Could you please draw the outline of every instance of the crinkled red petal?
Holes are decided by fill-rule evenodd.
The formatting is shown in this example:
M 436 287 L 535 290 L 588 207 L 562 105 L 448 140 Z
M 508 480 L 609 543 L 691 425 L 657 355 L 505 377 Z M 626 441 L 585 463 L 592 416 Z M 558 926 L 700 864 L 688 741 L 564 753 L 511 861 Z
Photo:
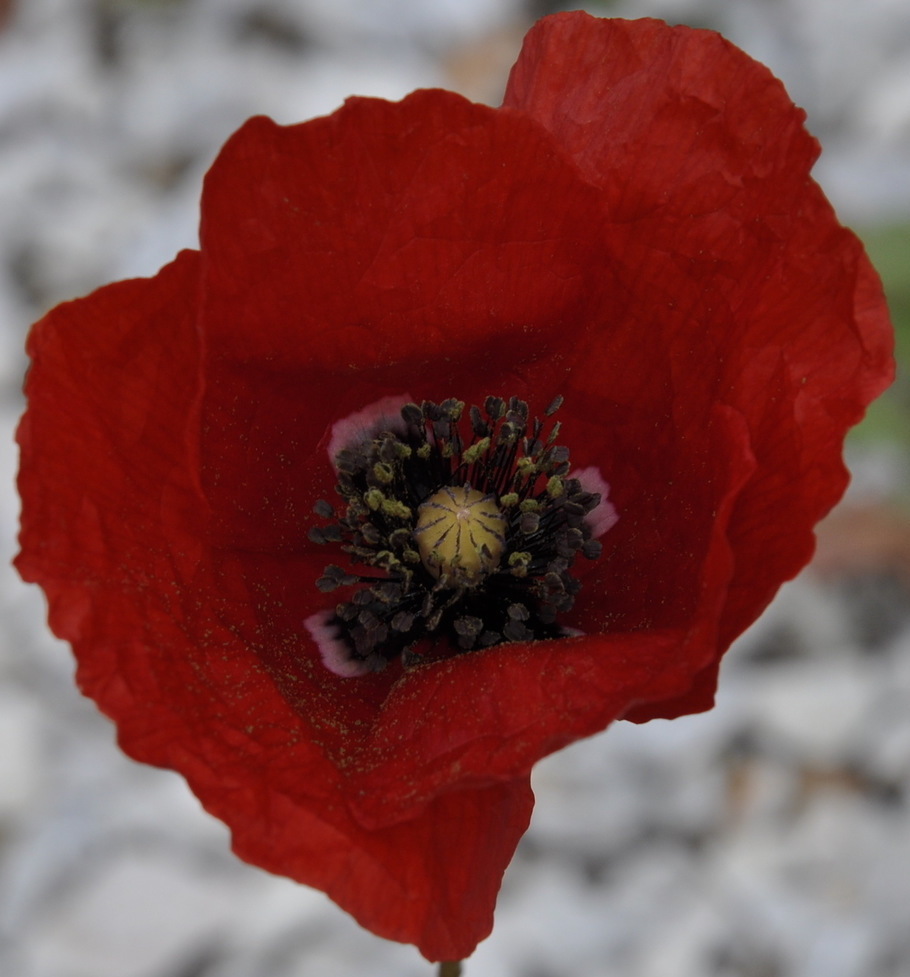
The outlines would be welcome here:
M 155 279 L 124 282 L 58 308 L 34 328 L 30 338 L 29 409 L 20 427 L 22 518 L 20 573 L 46 589 L 54 632 L 74 644 L 80 685 L 118 725 L 120 746 L 135 759 L 181 771 L 207 808 L 231 826 L 236 853 L 255 863 L 322 889 L 376 933 L 416 944 L 432 959 L 460 958 L 488 934 L 501 877 L 530 818 L 532 798 L 526 777 L 478 786 L 455 784 L 406 824 L 367 832 L 347 809 L 348 777 L 325 754 L 305 721 L 292 710 L 252 648 L 225 626 L 227 604 L 252 598 L 237 589 L 237 556 L 212 546 L 211 510 L 197 486 L 199 346 L 194 324 L 199 255 L 187 251 Z M 318 603 L 320 594 L 300 590 L 301 614 Z M 347 686 L 354 700 L 347 712 L 358 712 L 357 684 Z M 299 634 L 297 655 L 310 653 Z
M 810 558 L 814 545 L 812 527 L 842 495 L 848 477 L 841 460 L 842 436 L 893 378 L 892 334 L 879 280 L 854 235 L 839 226 L 832 209 L 808 174 L 819 147 L 803 128 L 804 113 L 791 103 L 779 81 L 719 35 L 651 21 L 599 20 L 577 12 L 547 18 L 530 31 L 510 79 L 504 106 L 536 118 L 572 157 L 588 182 L 601 188 L 606 209 L 615 222 L 609 232 L 616 272 L 638 307 L 630 310 L 639 330 L 651 332 L 655 315 L 664 341 L 671 342 L 679 396 L 712 398 L 735 407 L 745 417 L 757 465 L 730 518 L 736 566 L 723 614 L 715 659 L 690 693 L 631 712 L 629 718 L 669 717 L 709 707 L 717 660 L 729 644 L 765 607 L 782 581 L 792 577 Z

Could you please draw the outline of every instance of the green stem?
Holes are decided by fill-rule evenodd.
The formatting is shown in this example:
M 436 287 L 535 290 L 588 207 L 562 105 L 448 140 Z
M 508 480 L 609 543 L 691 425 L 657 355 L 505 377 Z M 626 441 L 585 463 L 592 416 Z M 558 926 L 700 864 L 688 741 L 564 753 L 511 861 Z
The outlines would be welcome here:
M 461 977 L 462 971 L 462 965 L 461 961 L 443 961 L 439 963 L 438 977 Z

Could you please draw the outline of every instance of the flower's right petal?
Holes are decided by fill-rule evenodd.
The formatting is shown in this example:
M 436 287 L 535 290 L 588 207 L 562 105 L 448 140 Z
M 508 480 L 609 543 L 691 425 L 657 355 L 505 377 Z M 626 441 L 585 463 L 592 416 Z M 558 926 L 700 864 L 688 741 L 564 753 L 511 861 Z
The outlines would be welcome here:
M 892 333 L 880 283 L 855 236 L 843 229 L 809 173 L 819 147 L 803 127 L 804 116 L 770 72 L 714 32 L 671 27 L 657 20 L 599 20 L 574 11 L 543 19 L 531 30 L 510 79 L 504 106 L 533 116 L 569 152 L 585 179 L 603 190 L 606 209 L 614 223 L 607 236 L 618 292 L 634 299 L 624 316 L 649 334 L 658 331 L 673 360 L 676 396 L 691 406 L 701 397 L 724 401 L 745 418 L 757 464 L 753 479 L 742 490 L 730 528 L 737 565 L 722 620 L 718 656 L 769 602 L 782 581 L 794 575 L 811 557 L 814 525 L 840 497 L 848 479 L 841 458 L 844 434 L 893 378 Z M 635 719 L 677 715 L 710 702 L 706 692 L 716 661 L 700 675 L 694 695 L 637 711 Z
M 611 218 L 618 224 L 655 220 L 697 234 L 700 227 L 716 236 L 731 235 L 750 208 L 750 201 L 773 191 L 782 213 L 803 190 L 808 172 L 819 153 L 818 143 L 803 128 L 805 113 L 791 102 L 779 79 L 716 32 L 671 25 L 655 19 L 602 19 L 576 10 L 543 18 L 529 31 L 511 73 L 503 105 L 537 119 L 576 163 L 585 179 L 604 190 Z M 742 258 L 734 251 L 728 257 L 735 263 Z

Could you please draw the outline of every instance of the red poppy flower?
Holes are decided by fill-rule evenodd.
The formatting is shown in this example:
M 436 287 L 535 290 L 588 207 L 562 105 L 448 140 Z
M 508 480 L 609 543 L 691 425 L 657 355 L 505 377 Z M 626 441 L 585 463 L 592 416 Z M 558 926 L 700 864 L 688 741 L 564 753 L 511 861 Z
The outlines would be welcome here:
M 543 20 L 530 32 L 498 111 L 441 91 L 419 91 L 400 103 L 354 98 L 332 116 L 286 128 L 255 118 L 230 139 L 204 183 L 200 251 L 186 251 L 153 279 L 121 282 L 53 310 L 30 334 L 29 407 L 21 426 L 22 575 L 47 591 L 52 628 L 75 647 L 80 685 L 118 725 L 121 746 L 135 759 L 180 770 L 207 808 L 231 827 L 238 855 L 323 890 L 375 933 L 416 944 L 429 959 L 459 959 L 489 932 L 498 884 L 532 812 L 529 772 L 537 759 L 620 718 L 672 717 L 710 707 L 721 654 L 813 552 L 813 526 L 843 492 L 842 436 L 891 378 L 889 325 L 878 281 L 855 237 L 841 227 L 808 173 L 818 149 L 777 80 L 714 33 L 567 13 Z M 448 486 L 438 517 L 474 532 L 476 492 L 494 504 L 472 551 L 417 539 L 417 508 Z M 532 422 L 561 394 L 557 439 Z M 336 481 L 351 509 L 338 515 Z

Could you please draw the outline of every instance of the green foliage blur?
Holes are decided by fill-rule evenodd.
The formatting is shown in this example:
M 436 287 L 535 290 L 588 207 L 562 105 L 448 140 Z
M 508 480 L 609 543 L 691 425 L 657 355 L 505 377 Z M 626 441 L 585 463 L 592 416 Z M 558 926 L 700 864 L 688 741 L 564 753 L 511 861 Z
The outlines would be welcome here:
M 910 364 L 910 223 L 887 226 L 868 228 L 859 232 L 870 258 L 881 276 L 896 333 L 897 378 L 894 384 L 869 410 L 865 421 L 855 431 L 853 437 L 857 440 L 887 440 L 900 443 L 910 451 L 910 383 L 907 378 Z

